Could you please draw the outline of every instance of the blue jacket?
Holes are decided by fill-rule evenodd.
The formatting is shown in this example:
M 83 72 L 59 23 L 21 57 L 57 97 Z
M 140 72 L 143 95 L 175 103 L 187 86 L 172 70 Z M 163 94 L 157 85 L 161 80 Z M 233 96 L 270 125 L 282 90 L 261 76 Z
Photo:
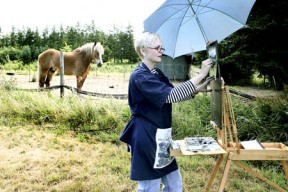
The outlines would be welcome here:
M 121 135 L 120 140 L 126 143 L 130 146 L 132 156 L 131 165 L 131 173 L 130 178 L 133 180 L 147 180 L 160 178 L 178 169 L 178 167 L 175 159 L 169 155 L 169 150 L 172 132 L 172 103 L 165 103 L 166 98 L 173 88 L 173 86 L 161 70 L 156 69 L 157 73 L 153 74 L 146 65 L 143 63 L 136 67 L 130 77 L 129 84 L 128 100 L 132 116 Z

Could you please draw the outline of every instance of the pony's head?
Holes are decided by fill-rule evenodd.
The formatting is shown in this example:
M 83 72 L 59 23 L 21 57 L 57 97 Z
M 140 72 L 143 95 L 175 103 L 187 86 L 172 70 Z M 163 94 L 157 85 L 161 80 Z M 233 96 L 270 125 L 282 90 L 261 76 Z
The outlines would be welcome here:
M 100 42 L 95 43 L 97 42 L 95 42 L 93 48 L 93 57 L 95 53 L 95 59 L 97 66 L 97 67 L 101 67 L 103 63 L 102 55 L 104 54 L 104 49 Z

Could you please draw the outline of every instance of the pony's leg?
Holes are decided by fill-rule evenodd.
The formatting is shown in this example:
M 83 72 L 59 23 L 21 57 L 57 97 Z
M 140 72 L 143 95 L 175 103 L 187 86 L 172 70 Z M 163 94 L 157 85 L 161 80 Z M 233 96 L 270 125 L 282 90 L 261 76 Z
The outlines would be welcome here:
M 39 71 L 39 87 L 42 88 L 43 88 L 47 77 L 48 70 L 44 70 L 46 71 Z
M 44 85 L 46 78 L 46 74 L 41 74 L 39 77 L 39 87 L 42 88 L 44 87 Z
M 56 70 L 56 68 L 55 67 L 51 67 L 48 72 L 47 77 L 45 83 L 46 87 L 50 87 L 50 83 L 54 74 Z
M 77 82 L 77 89 L 80 90 L 81 90 L 84 83 L 87 77 L 89 71 L 91 67 L 91 65 L 87 66 L 86 70 L 81 73 L 76 74 Z
M 80 90 L 81 90 L 85 80 L 87 76 L 86 74 L 86 76 L 82 77 L 84 76 L 78 76 L 77 79 L 77 89 Z
M 85 81 L 87 77 L 87 74 L 82 75 L 84 76 L 78 76 L 77 79 L 77 89 L 80 90 L 81 90 Z

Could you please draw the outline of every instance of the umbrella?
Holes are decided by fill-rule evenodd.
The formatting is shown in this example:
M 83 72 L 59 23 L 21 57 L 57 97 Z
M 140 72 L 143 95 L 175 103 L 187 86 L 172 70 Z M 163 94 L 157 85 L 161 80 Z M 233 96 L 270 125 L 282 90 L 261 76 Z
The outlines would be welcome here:
M 174 58 L 182 55 L 186 55 L 206 49 L 206 44 L 211 41 L 215 41 L 219 42 L 236 31 L 245 26 L 250 12 L 256 0 L 167 0 L 151 15 L 144 21 L 144 31 L 156 33 L 160 35 L 163 42 L 163 47 L 167 50 L 163 53 Z

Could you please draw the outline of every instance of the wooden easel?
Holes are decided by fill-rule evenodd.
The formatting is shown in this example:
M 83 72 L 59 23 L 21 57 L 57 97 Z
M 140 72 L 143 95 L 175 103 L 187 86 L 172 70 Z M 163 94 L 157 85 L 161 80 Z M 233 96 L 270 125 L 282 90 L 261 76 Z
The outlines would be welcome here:
M 227 153 L 218 155 L 218 158 L 209 179 L 204 192 L 209 192 L 215 178 L 222 162 L 224 161 L 225 163 L 224 169 L 218 190 L 218 192 L 222 192 L 224 190 L 225 184 L 227 180 L 228 173 L 231 167 L 231 163 L 234 163 L 234 165 L 247 171 L 281 192 L 287 192 L 287 189 L 284 189 L 279 186 L 242 163 L 241 160 L 280 160 L 282 164 L 285 174 L 287 180 L 288 178 L 288 147 L 281 143 L 261 143 L 264 149 L 244 149 L 242 145 L 239 143 L 236 124 L 229 90 L 229 87 L 223 84 L 222 91 L 222 127 L 217 127 L 215 123 L 211 122 L 212 126 L 217 129 L 217 138 L 219 143 Z

